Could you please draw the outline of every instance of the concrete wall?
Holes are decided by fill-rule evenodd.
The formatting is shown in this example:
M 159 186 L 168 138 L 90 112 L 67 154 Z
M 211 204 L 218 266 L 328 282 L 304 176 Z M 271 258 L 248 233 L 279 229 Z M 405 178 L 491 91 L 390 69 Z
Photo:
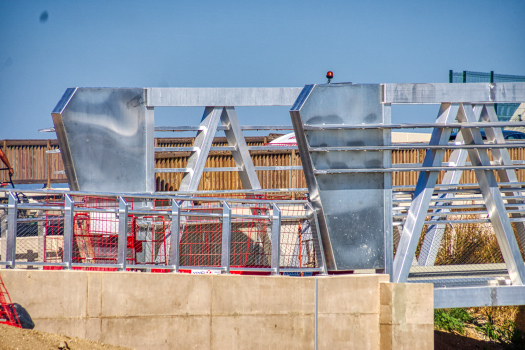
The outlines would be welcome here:
M 221 275 L 156 274 L 150 273 L 18 270 L 2 270 L 0 272 L 13 301 L 23 304 L 31 314 L 38 330 L 50 332 L 139 349 L 314 349 L 315 319 L 315 278 Z M 415 284 L 389 284 L 387 275 L 349 275 L 318 278 L 318 349 L 433 349 L 433 285 Z

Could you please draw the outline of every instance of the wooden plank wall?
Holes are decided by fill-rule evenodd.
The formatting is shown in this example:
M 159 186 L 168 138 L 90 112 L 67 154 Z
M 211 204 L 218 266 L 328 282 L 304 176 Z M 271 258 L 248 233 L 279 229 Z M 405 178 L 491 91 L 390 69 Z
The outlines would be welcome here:
M 36 183 L 46 184 L 50 183 L 67 182 L 66 176 L 54 173 L 64 169 L 60 154 L 46 154 L 45 150 L 58 148 L 57 140 L 0 140 L 0 145 L 7 155 L 15 170 L 14 182 L 19 184 Z M 257 171 L 262 188 L 306 188 L 303 171 L 299 170 L 293 171 Z M 257 151 L 252 153 L 252 159 L 255 166 L 301 166 L 301 161 L 297 151 Z M 199 184 L 199 190 L 233 190 L 242 188 L 238 174 L 234 172 L 205 172 Z M 189 152 L 164 152 L 156 154 L 156 168 L 185 168 L 189 156 Z M 157 191 L 177 191 L 183 175 L 183 173 L 164 173 L 156 175 L 156 185 Z M 392 152 L 392 164 L 409 163 L 422 163 L 426 150 L 400 150 Z M 211 152 L 205 167 L 235 167 L 234 161 L 229 152 Z M 194 138 L 155 138 L 156 147 L 175 147 L 192 146 Z M 416 185 L 418 172 L 395 172 L 393 176 L 393 186 L 408 185 Z M 246 137 L 249 146 L 261 146 L 281 135 L 272 135 L 264 137 Z M 512 160 L 525 160 L 525 148 L 509 149 Z M 463 173 L 461 183 L 472 183 L 476 181 L 473 170 Z M 225 138 L 215 138 L 214 146 L 223 146 L 227 145 Z M 525 182 L 525 170 L 517 170 L 519 182 Z M 8 178 L 6 171 L 0 171 L 0 181 L 4 181 Z M 446 162 L 450 154 L 449 150 L 444 158 Z M 441 171 L 440 181 L 443 175 Z
M 59 149 L 57 140 L 0 140 L 0 145 L 7 156 L 14 170 L 13 182 L 16 184 L 36 184 L 67 183 L 66 175 L 62 174 L 57 174 L 54 172 L 63 171 L 64 167 L 60 153 L 46 153 L 47 150 Z M 8 181 L 9 177 L 7 171 L 0 171 L 0 182 Z M 0 162 L 0 168 L 4 168 L 4 164 Z

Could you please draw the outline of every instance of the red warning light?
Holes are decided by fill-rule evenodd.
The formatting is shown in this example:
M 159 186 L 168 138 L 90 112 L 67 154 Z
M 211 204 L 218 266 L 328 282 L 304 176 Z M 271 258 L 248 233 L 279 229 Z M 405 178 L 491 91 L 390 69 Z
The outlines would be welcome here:
M 328 78 L 328 82 L 329 84 L 332 78 L 333 80 L 333 73 L 332 71 L 328 71 L 326 75 L 327 80 Z

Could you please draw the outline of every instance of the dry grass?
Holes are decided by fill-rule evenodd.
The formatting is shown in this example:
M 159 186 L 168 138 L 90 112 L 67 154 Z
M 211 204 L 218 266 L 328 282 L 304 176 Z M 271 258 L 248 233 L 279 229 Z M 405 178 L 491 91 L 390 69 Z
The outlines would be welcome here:
M 511 321 L 515 324 L 517 328 L 525 332 L 525 306 L 521 305 L 522 306 L 510 306 L 488 307 L 482 307 L 468 308 L 467 311 L 472 315 L 478 318 L 484 319 L 488 315 L 492 316 L 494 324 L 500 327 L 503 327 L 507 321 Z
M 503 260 L 499 246 L 491 224 L 487 223 L 480 224 L 472 223 L 465 223 L 463 224 L 447 225 L 440 248 L 437 255 L 435 265 L 481 264 L 494 263 L 502 263 Z M 465 220 L 466 215 L 462 215 L 461 220 Z

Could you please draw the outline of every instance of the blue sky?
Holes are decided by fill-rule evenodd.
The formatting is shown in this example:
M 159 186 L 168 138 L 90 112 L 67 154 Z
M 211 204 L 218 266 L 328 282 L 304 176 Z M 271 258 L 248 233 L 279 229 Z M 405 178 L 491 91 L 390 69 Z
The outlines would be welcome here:
M 348 81 L 366 83 L 407 82 L 448 82 L 448 70 L 494 71 L 498 73 L 525 75 L 525 1 L 178 1 L 26 1 L 0 0 L 0 139 L 39 138 L 55 138 L 54 134 L 38 133 L 38 129 L 52 126 L 51 111 L 67 87 L 273 87 L 302 86 L 309 83 L 324 83 L 326 70 L 334 71 L 334 82 Z M 244 108 L 238 112 L 242 124 L 291 124 L 286 108 Z M 156 112 L 156 125 L 197 124 L 203 110 L 191 109 L 168 111 L 163 109 Z M 434 121 L 438 106 L 394 108 L 393 120 L 397 122 Z M 39 19 L 45 10 L 48 15 L 47 20 Z

